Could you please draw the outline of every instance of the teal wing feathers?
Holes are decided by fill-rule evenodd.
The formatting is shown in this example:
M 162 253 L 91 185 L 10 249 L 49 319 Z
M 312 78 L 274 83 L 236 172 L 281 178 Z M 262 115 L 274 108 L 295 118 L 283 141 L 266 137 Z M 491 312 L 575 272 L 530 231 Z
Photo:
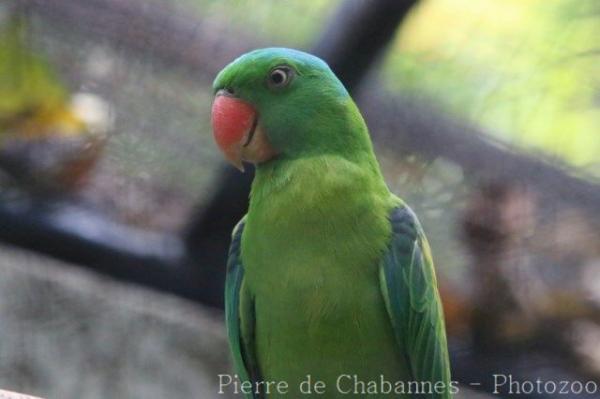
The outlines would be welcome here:
M 258 374 L 253 350 L 254 316 L 252 300 L 244 288 L 244 270 L 241 259 L 241 240 L 245 219 L 242 219 L 235 228 L 232 237 L 227 264 L 227 270 L 225 286 L 225 314 L 229 345 L 233 358 L 234 368 L 241 381 L 258 381 Z M 255 395 L 247 394 L 246 399 L 254 399 Z
M 421 397 L 440 399 L 450 397 L 450 370 L 443 314 L 435 274 L 428 244 L 416 217 L 409 207 L 402 205 L 394 209 L 390 216 L 393 233 L 389 248 L 380 265 L 380 283 L 397 342 L 409 366 L 413 381 L 429 381 L 434 388 L 436 383 L 443 382 L 446 389 L 429 392 Z

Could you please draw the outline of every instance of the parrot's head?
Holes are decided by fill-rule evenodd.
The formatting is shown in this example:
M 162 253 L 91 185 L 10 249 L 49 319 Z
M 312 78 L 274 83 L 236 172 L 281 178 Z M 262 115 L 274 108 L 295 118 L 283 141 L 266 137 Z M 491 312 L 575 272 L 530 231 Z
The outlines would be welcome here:
M 212 123 L 215 140 L 227 159 L 239 169 L 243 170 L 242 160 L 259 165 L 274 159 L 292 159 L 308 155 L 331 153 L 343 155 L 362 146 L 370 147 L 370 142 L 361 116 L 345 88 L 324 61 L 312 55 L 300 51 L 282 48 L 266 48 L 247 53 L 232 62 L 219 73 L 213 84 L 215 96 L 212 108 Z

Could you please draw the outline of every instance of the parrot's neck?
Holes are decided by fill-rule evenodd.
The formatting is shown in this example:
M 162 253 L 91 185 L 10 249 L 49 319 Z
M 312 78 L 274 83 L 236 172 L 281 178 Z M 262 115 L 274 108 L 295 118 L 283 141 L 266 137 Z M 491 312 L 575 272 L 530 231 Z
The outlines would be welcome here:
M 304 264 L 321 268 L 323 263 L 337 267 L 364 267 L 379 257 L 387 245 L 391 232 L 388 216 L 393 206 L 397 205 L 395 197 L 390 194 L 377 167 L 355 163 L 339 156 L 324 155 L 290 160 L 281 160 L 258 167 L 252 189 L 243 242 L 244 259 L 248 259 L 247 269 L 259 267 L 266 273 L 273 272 L 272 268 L 283 267 L 288 263 L 279 261 L 273 263 L 264 256 L 287 257 L 302 247 Z M 282 253 L 273 255 L 273 248 Z M 299 266 L 292 262 L 289 267 L 294 268 Z
M 353 198 L 359 198 L 365 195 L 385 202 L 391 197 L 374 156 L 350 160 L 344 157 L 326 154 L 310 156 L 293 159 L 277 159 L 257 167 L 251 193 L 250 207 L 257 206 L 269 208 L 275 197 L 284 197 L 291 201 L 297 201 L 296 206 L 306 208 L 311 205 L 317 208 L 324 206 L 329 201 L 346 203 Z M 350 197 L 342 198 L 338 196 L 343 193 Z

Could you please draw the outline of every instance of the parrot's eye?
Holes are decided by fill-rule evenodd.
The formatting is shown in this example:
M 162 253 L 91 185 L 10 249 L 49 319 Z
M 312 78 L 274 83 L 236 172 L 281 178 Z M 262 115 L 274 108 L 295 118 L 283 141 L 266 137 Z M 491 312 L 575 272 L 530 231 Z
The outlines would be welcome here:
M 293 75 L 293 70 L 286 66 L 279 66 L 270 71 L 267 82 L 270 88 L 281 88 L 286 86 L 290 82 Z

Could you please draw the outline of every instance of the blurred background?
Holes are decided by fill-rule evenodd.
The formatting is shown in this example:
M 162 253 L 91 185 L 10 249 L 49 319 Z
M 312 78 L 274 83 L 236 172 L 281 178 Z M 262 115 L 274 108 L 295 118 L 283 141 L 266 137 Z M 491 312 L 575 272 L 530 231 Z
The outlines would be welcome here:
M 210 134 L 211 81 L 219 70 L 238 55 L 257 47 L 286 46 L 310 51 L 324 58 L 348 87 L 365 115 L 387 183 L 416 210 L 430 239 L 445 309 L 454 379 L 463 385 L 459 398 L 486 397 L 493 389 L 493 373 L 512 374 L 515 380 L 594 381 L 599 391 L 587 397 L 600 397 L 600 23 L 600 3 L 595 0 L 313 0 L 231 0 L 147 0 L 12 0 L 0 3 L 0 388 L 53 398 L 212 398 L 217 396 L 217 374 L 230 371 L 222 314 L 224 267 L 231 229 L 245 212 L 252 173 L 242 174 L 224 164 Z

